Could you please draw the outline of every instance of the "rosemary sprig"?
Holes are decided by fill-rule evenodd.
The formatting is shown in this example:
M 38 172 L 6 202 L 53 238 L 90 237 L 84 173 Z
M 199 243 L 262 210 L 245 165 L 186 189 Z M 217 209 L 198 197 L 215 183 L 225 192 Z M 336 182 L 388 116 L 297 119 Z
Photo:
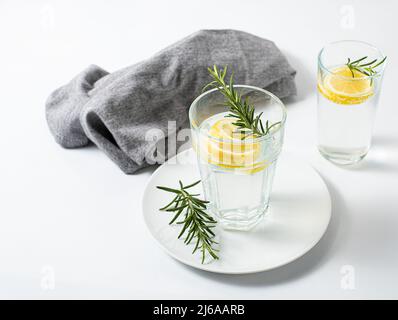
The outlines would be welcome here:
M 218 259 L 216 252 L 217 250 L 213 248 L 213 245 L 218 243 L 213 239 L 215 235 L 212 230 L 215 226 L 217 222 L 209 215 L 204 211 L 208 202 L 198 198 L 199 194 L 191 194 L 186 190 L 200 183 L 200 180 L 185 187 L 181 181 L 179 181 L 180 190 L 162 186 L 157 186 L 158 189 L 175 194 L 174 199 L 168 204 L 160 210 L 174 213 L 174 216 L 169 223 L 170 225 L 174 223 L 183 225 L 180 233 L 177 238 L 180 239 L 185 233 L 186 235 L 184 242 L 187 246 L 195 237 L 196 243 L 192 253 L 193 254 L 198 250 L 200 250 L 202 255 L 202 263 L 203 265 L 207 252 L 214 259 Z M 182 214 L 184 219 L 177 220 Z
M 226 83 L 225 79 L 227 72 L 227 66 L 220 70 L 214 64 L 213 69 L 208 67 L 208 71 L 213 80 L 204 87 L 203 91 L 210 87 L 216 87 L 225 96 L 226 100 L 225 104 L 230 108 L 230 113 L 226 117 L 236 118 L 233 124 L 238 127 L 238 131 L 242 134 L 242 140 L 250 135 L 254 135 L 258 137 L 264 136 L 270 132 L 271 128 L 280 124 L 280 122 L 270 124 L 268 120 L 266 122 L 264 126 L 261 119 L 263 112 L 255 116 L 255 108 L 249 103 L 248 98 L 243 100 L 241 96 L 234 87 L 233 71 L 229 79 L 229 84 Z
M 363 57 L 358 59 L 352 62 L 350 58 L 347 58 L 347 62 L 346 64 L 347 66 L 350 70 L 353 78 L 355 77 L 354 70 L 366 75 L 367 76 L 372 76 L 378 73 L 375 69 L 377 67 L 384 63 L 387 57 L 386 55 L 382 60 L 378 62 L 378 59 L 375 59 L 369 62 L 365 62 L 365 60 L 369 57 L 365 56 Z

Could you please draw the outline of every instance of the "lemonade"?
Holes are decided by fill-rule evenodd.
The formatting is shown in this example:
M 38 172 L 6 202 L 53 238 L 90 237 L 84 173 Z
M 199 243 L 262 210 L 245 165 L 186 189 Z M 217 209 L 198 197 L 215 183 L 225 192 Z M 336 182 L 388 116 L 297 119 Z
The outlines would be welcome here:
M 225 107 L 221 107 L 218 102 L 224 98 L 217 90 L 207 93 L 196 103 L 191 106 L 190 115 L 192 130 L 193 145 L 198 157 L 198 161 L 205 198 L 209 201 L 207 208 L 219 221 L 224 228 L 229 229 L 248 230 L 260 221 L 267 211 L 274 177 L 277 159 L 282 147 L 285 111 L 283 106 L 277 98 L 267 96 L 264 90 L 242 86 L 242 93 L 246 93 L 252 97 L 252 101 L 256 104 L 256 112 L 266 111 L 264 120 L 269 119 L 281 121 L 281 125 L 273 128 L 267 136 L 259 137 L 248 134 L 244 136 L 234 124 L 235 120 L 229 117 Z
M 379 95 L 385 58 L 377 49 L 365 43 L 356 41 L 340 41 L 326 46 L 319 55 L 318 68 L 318 149 L 325 158 L 337 164 L 344 165 L 356 163 L 365 157 L 369 150 L 371 143 L 372 131 Z
M 373 121 L 375 110 L 377 104 L 378 94 L 375 90 L 374 85 L 365 75 L 355 71 L 353 78 L 350 71 L 347 66 L 340 66 L 332 69 L 333 74 L 329 74 L 318 80 L 318 130 L 319 134 L 318 141 L 318 147 L 321 153 L 325 155 L 330 159 L 340 164 L 349 164 L 361 160 L 367 153 L 370 146 Z

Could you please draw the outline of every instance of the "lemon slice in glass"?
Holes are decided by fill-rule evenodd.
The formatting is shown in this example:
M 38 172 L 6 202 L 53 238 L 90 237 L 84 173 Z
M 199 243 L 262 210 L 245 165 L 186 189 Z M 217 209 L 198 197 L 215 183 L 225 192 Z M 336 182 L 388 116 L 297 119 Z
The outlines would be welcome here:
M 346 66 L 342 66 L 332 69 L 332 73 L 326 75 L 323 80 L 321 79 L 318 80 L 318 89 L 322 95 L 331 101 L 340 104 L 348 105 L 359 104 L 367 100 L 371 96 L 373 95 L 373 88 L 372 81 L 366 77 L 366 75 L 354 69 L 352 74 L 350 69 Z
M 258 161 L 260 154 L 260 144 L 252 140 L 254 136 L 247 135 L 243 141 L 242 138 L 242 133 L 239 132 L 237 127 L 233 123 L 235 120 L 231 118 L 224 118 L 215 122 L 208 131 L 208 134 L 211 138 L 206 137 L 202 144 L 202 155 L 205 155 L 209 163 L 225 168 L 232 169 L 236 169 L 242 173 L 251 174 L 263 170 L 266 166 L 265 162 L 260 163 Z

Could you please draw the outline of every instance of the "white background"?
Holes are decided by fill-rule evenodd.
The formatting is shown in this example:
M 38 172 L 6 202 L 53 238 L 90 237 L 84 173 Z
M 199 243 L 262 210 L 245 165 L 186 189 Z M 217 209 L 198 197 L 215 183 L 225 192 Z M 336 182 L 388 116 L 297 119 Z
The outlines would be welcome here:
M 398 5 L 397 1 L 263 1 L 206 0 L 196 1 L 30 1 L 0 0 L 0 11 L 0 298 L 235 298 L 239 299 L 312 298 L 398 298 L 398 114 L 396 82 L 393 77 L 398 73 L 397 55 Z M 288 104 L 288 117 L 285 149 L 295 153 L 311 163 L 324 179 L 330 191 L 333 203 L 333 217 L 326 235 L 313 250 L 297 261 L 274 271 L 245 276 L 224 276 L 198 271 L 177 262 L 165 254 L 154 241 L 144 226 L 141 209 L 141 199 L 144 187 L 153 169 L 147 169 L 136 175 L 126 176 L 103 154 L 94 147 L 76 150 L 64 150 L 54 142 L 45 122 L 44 103 L 50 92 L 64 83 L 89 64 L 94 63 L 110 71 L 135 63 L 150 56 L 160 49 L 201 28 L 236 28 L 275 41 L 297 71 L 298 97 Z M 316 57 L 322 46 L 328 42 L 343 39 L 363 40 L 377 45 L 389 56 L 375 128 L 373 147 L 365 161 L 355 169 L 339 168 L 321 158 L 316 149 Z M 355 272 L 355 288 L 350 290 L 341 286 L 346 270 Z

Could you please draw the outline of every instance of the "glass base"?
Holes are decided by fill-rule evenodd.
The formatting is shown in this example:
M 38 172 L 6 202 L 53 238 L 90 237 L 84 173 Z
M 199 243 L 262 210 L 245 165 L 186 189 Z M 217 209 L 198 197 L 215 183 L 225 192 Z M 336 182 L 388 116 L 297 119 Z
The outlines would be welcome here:
M 262 221 L 265 216 L 268 212 L 268 204 L 265 208 L 253 210 L 250 212 L 242 212 L 239 210 L 228 211 L 220 213 L 213 213 L 216 217 L 217 220 L 223 229 L 228 230 L 234 230 L 247 231 L 255 227 L 258 223 Z
M 359 162 L 367 155 L 368 149 L 361 148 L 361 149 L 353 151 L 353 150 L 345 152 L 340 150 L 318 146 L 318 149 L 321 155 L 326 159 L 335 164 L 343 166 L 352 165 L 353 165 Z

